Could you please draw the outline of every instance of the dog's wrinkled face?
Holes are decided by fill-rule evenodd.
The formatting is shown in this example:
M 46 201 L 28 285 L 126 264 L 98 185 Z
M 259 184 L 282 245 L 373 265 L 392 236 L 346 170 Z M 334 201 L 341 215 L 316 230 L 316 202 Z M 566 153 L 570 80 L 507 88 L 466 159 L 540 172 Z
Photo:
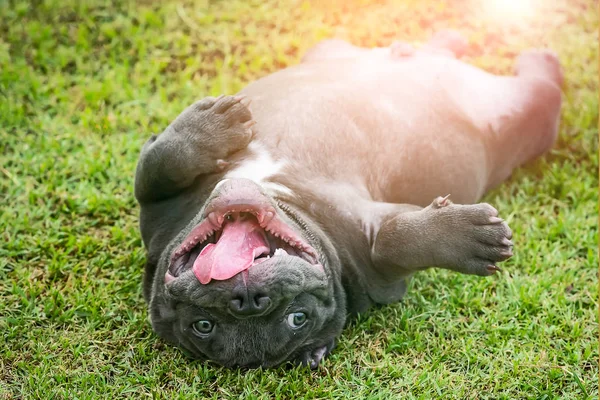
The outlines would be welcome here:
M 345 322 L 345 302 L 338 280 L 334 276 L 319 242 L 307 223 L 287 207 L 274 201 L 252 182 L 241 179 L 224 180 L 213 191 L 202 210 L 186 230 L 166 249 L 154 279 L 153 294 L 150 303 L 152 325 L 159 335 L 179 346 L 196 358 L 212 360 L 226 366 L 257 367 L 268 367 L 291 361 L 316 367 L 323 356 L 330 351 Z

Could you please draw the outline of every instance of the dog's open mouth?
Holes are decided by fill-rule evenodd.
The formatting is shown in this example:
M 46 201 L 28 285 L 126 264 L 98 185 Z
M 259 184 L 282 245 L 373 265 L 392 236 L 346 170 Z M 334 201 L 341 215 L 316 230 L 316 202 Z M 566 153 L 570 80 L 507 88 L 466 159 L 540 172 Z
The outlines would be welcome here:
M 192 268 L 200 283 L 207 284 L 211 279 L 226 280 L 251 267 L 267 260 L 272 257 L 289 256 L 299 257 L 311 264 L 319 265 L 315 250 L 302 239 L 278 217 L 274 209 L 241 204 L 230 206 L 226 208 L 209 212 L 204 221 L 194 228 L 179 247 L 173 252 L 166 280 L 176 278 L 183 272 Z

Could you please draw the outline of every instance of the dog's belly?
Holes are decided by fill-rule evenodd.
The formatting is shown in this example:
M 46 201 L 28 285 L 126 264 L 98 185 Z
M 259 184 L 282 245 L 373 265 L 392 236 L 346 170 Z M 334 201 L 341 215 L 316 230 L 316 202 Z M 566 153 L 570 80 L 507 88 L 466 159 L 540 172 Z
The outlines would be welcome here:
M 488 169 L 484 134 L 453 95 L 457 78 L 464 79 L 465 74 L 475 74 L 477 79 L 485 79 L 481 72 L 455 60 L 439 57 L 417 57 L 406 60 L 375 58 L 348 61 L 338 60 L 324 63 L 304 64 L 275 73 L 252 84 L 241 92 L 252 99 L 251 109 L 257 124 L 257 135 L 251 149 L 259 155 L 252 160 L 242 161 L 229 176 L 242 176 L 257 180 L 277 180 L 276 172 L 318 184 L 331 192 L 344 192 L 344 196 L 367 197 L 371 200 L 426 205 L 437 195 L 451 193 L 456 202 L 474 202 L 483 194 L 488 179 Z M 281 181 L 278 188 L 285 190 Z

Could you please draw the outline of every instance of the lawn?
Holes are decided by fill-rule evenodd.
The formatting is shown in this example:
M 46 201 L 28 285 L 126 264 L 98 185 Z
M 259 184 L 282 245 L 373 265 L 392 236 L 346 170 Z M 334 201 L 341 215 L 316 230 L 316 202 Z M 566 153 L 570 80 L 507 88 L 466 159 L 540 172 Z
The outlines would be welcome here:
M 170 1 L 67 0 L 27 1 L 0 1 L 0 230 L 0 398 L 137 398 L 337 398 L 573 399 L 598 398 L 598 346 L 597 313 L 598 291 L 597 193 L 598 187 L 598 6 L 590 0 L 537 0 L 530 15 L 516 16 L 479 7 L 485 0 L 276 1 L 272 0 Z M 495 277 L 479 278 L 434 269 L 418 274 L 404 302 L 373 310 L 349 324 L 333 354 L 316 370 L 284 368 L 269 370 L 233 371 L 187 359 L 181 352 L 158 339 L 151 330 L 141 292 L 141 279 L 145 256 L 137 226 L 138 207 L 133 196 L 133 175 L 140 147 L 151 133 L 158 133 L 189 104 L 204 96 L 235 92 L 254 79 L 297 62 L 306 49 L 325 37 L 339 37 L 364 46 L 389 45 L 395 38 L 423 43 L 435 30 L 448 27 L 458 29 L 472 41 L 466 60 L 496 73 L 509 73 L 520 49 L 549 46 L 559 54 L 566 72 L 560 139 L 549 155 L 521 169 L 506 183 L 484 198 L 498 208 L 514 230 L 515 254 Z

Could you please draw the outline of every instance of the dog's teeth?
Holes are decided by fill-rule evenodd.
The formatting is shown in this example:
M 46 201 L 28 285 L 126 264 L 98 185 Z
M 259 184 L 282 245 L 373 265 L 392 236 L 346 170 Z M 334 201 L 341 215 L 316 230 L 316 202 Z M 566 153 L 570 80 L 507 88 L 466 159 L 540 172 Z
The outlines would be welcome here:
M 316 258 L 312 255 L 306 252 L 302 252 L 302 257 L 306 260 L 313 264 L 314 264 L 317 262 Z
M 269 211 L 264 214 L 261 214 L 261 219 L 260 223 L 262 224 L 264 223 L 265 225 L 269 223 L 274 217 L 274 213 L 270 211 Z
M 220 219 L 215 212 L 211 212 L 208 216 L 208 218 L 211 223 L 214 227 L 218 228 L 221 226 L 222 222 L 222 216 Z
M 287 251 L 281 248 L 279 248 L 274 252 L 274 256 L 278 256 L 287 255 L 289 254 L 286 252 Z

